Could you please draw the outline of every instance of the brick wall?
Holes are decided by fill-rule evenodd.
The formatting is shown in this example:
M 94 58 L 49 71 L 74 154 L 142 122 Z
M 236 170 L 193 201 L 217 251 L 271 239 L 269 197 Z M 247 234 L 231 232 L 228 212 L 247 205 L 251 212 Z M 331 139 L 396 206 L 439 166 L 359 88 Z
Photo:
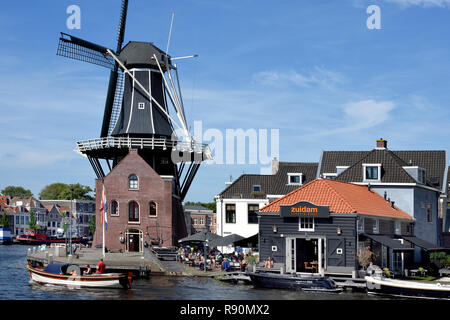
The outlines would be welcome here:
M 117 165 L 113 169 L 104 179 L 105 194 L 108 202 L 108 228 L 105 233 L 106 243 L 106 249 L 122 250 L 126 252 L 127 246 L 127 241 L 126 234 L 127 230 L 134 230 L 142 232 L 142 241 L 149 241 L 149 237 L 163 239 L 163 246 L 170 246 L 175 245 L 174 240 L 180 237 L 173 234 L 176 227 L 172 205 L 172 182 L 163 180 L 138 154 L 136 150 L 130 150 L 129 154 Z M 96 245 L 102 244 L 102 228 L 99 210 L 103 185 L 101 180 L 96 180 L 96 230 L 93 243 Z M 129 221 L 129 202 L 136 201 L 139 205 L 139 222 Z M 138 189 L 134 190 L 128 188 L 128 178 L 131 174 L 135 174 L 138 178 Z M 149 216 L 149 207 L 150 201 L 154 201 L 157 205 L 157 216 Z M 111 215 L 110 209 L 112 200 L 118 201 L 118 215 Z M 124 244 L 119 241 L 121 237 L 125 238 Z

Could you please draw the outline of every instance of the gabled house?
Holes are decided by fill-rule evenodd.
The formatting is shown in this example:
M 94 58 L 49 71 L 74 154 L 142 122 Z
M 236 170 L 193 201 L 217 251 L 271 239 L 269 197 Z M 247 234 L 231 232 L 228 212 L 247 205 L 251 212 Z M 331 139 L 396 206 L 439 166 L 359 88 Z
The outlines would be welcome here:
M 217 234 L 224 236 L 235 234 L 245 237 L 249 237 L 258 233 L 258 218 L 257 213 L 260 208 L 305 184 L 315 179 L 318 167 L 318 163 L 286 162 L 280 162 L 275 158 L 272 162 L 272 175 L 248 174 L 243 174 L 235 181 L 231 183 L 226 183 L 227 187 L 219 194 L 215 197 L 216 201 L 217 215 Z
M 414 220 L 413 232 L 416 237 L 437 245 L 442 244 L 442 231 L 448 231 L 447 213 L 448 167 L 447 150 L 423 150 L 397 151 L 388 149 L 386 140 L 380 139 L 373 150 L 367 151 L 323 151 L 320 159 L 317 178 L 333 179 L 368 186 L 384 198 L 397 206 L 410 215 Z
M 14 209 L 15 213 L 14 226 L 14 235 L 24 235 L 25 229 L 29 229 L 30 214 L 31 209 L 35 217 L 36 223 L 41 229 L 45 229 L 46 225 L 46 216 L 47 210 L 43 204 L 37 199 L 33 197 L 14 197 L 10 199 L 10 206 Z

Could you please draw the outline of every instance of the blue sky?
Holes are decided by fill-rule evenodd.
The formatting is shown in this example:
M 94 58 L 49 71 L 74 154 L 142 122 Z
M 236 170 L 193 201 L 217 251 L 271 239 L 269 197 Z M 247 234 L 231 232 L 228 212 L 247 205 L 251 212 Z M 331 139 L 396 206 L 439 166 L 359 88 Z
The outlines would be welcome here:
M 319 161 L 320 150 L 371 150 L 375 145 L 375 140 L 381 137 L 388 140 L 388 147 L 396 150 L 449 148 L 450 44 L 448 37 L 450 0 L 435 0 L 261 1 L 251 0 L 209 1 L 205 0 L 159 1 L 130 0 L 125 40 L 151 41 L 161 48 L 166 47 L 172 11 L 175 15 L 170 52 L 172 56 L 199 54 L 198 58 L 179 62 L 182 89 L 189 126 L 201 119 L 203 130 L 216 129 L 224 133 L 226 129 L 279 129 L 279 156 L 282 161 Z M 36 196 L 45 185 L 56 182 L 79 183 L 93 187 L 95 175 L 88 161 L 74 152 L 76 141 L 99 137 L 109 73 L 107 69 L 55 56 L 59 32 L 65 32 L 114 49 L 120 1 L 51 0 L 45 1 L 17 1 L 4 3 L 0 12 L 0 143 L 0 188 L 10 185 L 20 185 L 31 189 Z M 193 201 L 209 201 L 225 187 L 224 182 L 245 173 L 260 173 L 261 164 L 209 164 L 201 167 L 186 199 Z M 75 4 L 81 8 L 81 30 L 68 30 L 66 7 Z M 366 7 L 377 4 L 381 11 L 381 30 L 368 30 Z

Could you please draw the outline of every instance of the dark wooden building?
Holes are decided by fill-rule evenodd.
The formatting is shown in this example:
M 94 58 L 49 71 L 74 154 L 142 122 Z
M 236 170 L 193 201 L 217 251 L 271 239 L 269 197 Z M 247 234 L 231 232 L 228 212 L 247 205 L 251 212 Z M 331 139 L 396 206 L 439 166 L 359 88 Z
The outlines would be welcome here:
M 351 275 L 361 267 L 357 253 L 363 254 L 366 249 L 370 254 L 370 258 L 375 264 L 401 272 L 411 264 L 416 238 L 412 236 L 414 220 L 405 212 L 366 186 L 326 179 L 316 179 L 262 208 L 259 213 L 259 246 L 261 262 L 271 256 L 276 263 L 282 263 L 286 272 L 307 272 L 327 274 Z

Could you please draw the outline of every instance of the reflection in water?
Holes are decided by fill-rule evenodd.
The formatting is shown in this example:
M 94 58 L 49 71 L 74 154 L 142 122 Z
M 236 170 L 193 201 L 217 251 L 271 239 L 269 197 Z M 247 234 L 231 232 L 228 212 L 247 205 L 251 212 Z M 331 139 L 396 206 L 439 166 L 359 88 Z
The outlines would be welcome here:
M 30 281 L 29 272 L 25 269 L 26 261 L 27 246 L 11 245 L 13 246 L 0 246 L 0 295 L 0 299 L 23 300 L 48 300 L 52 299 L 65 300 L 93 300 L 97 299 L 106 300 L 232 300 L 269 300 L 282 299 L 286 300 L 343 299 L 382 299 L 377 296 L 369 296 L 364 293 L 358 293 L 349 291 L 337 294 L 318 293 L 283 290 L 257 289 L 250 285 L 223 283 L 211 278 L 187 277 L 178 277 L 152 276 L 148 279 L 140 279 L 133 281 L 132 290 L 95 288 L 71 288 L 62 286 L 42 285 Z

